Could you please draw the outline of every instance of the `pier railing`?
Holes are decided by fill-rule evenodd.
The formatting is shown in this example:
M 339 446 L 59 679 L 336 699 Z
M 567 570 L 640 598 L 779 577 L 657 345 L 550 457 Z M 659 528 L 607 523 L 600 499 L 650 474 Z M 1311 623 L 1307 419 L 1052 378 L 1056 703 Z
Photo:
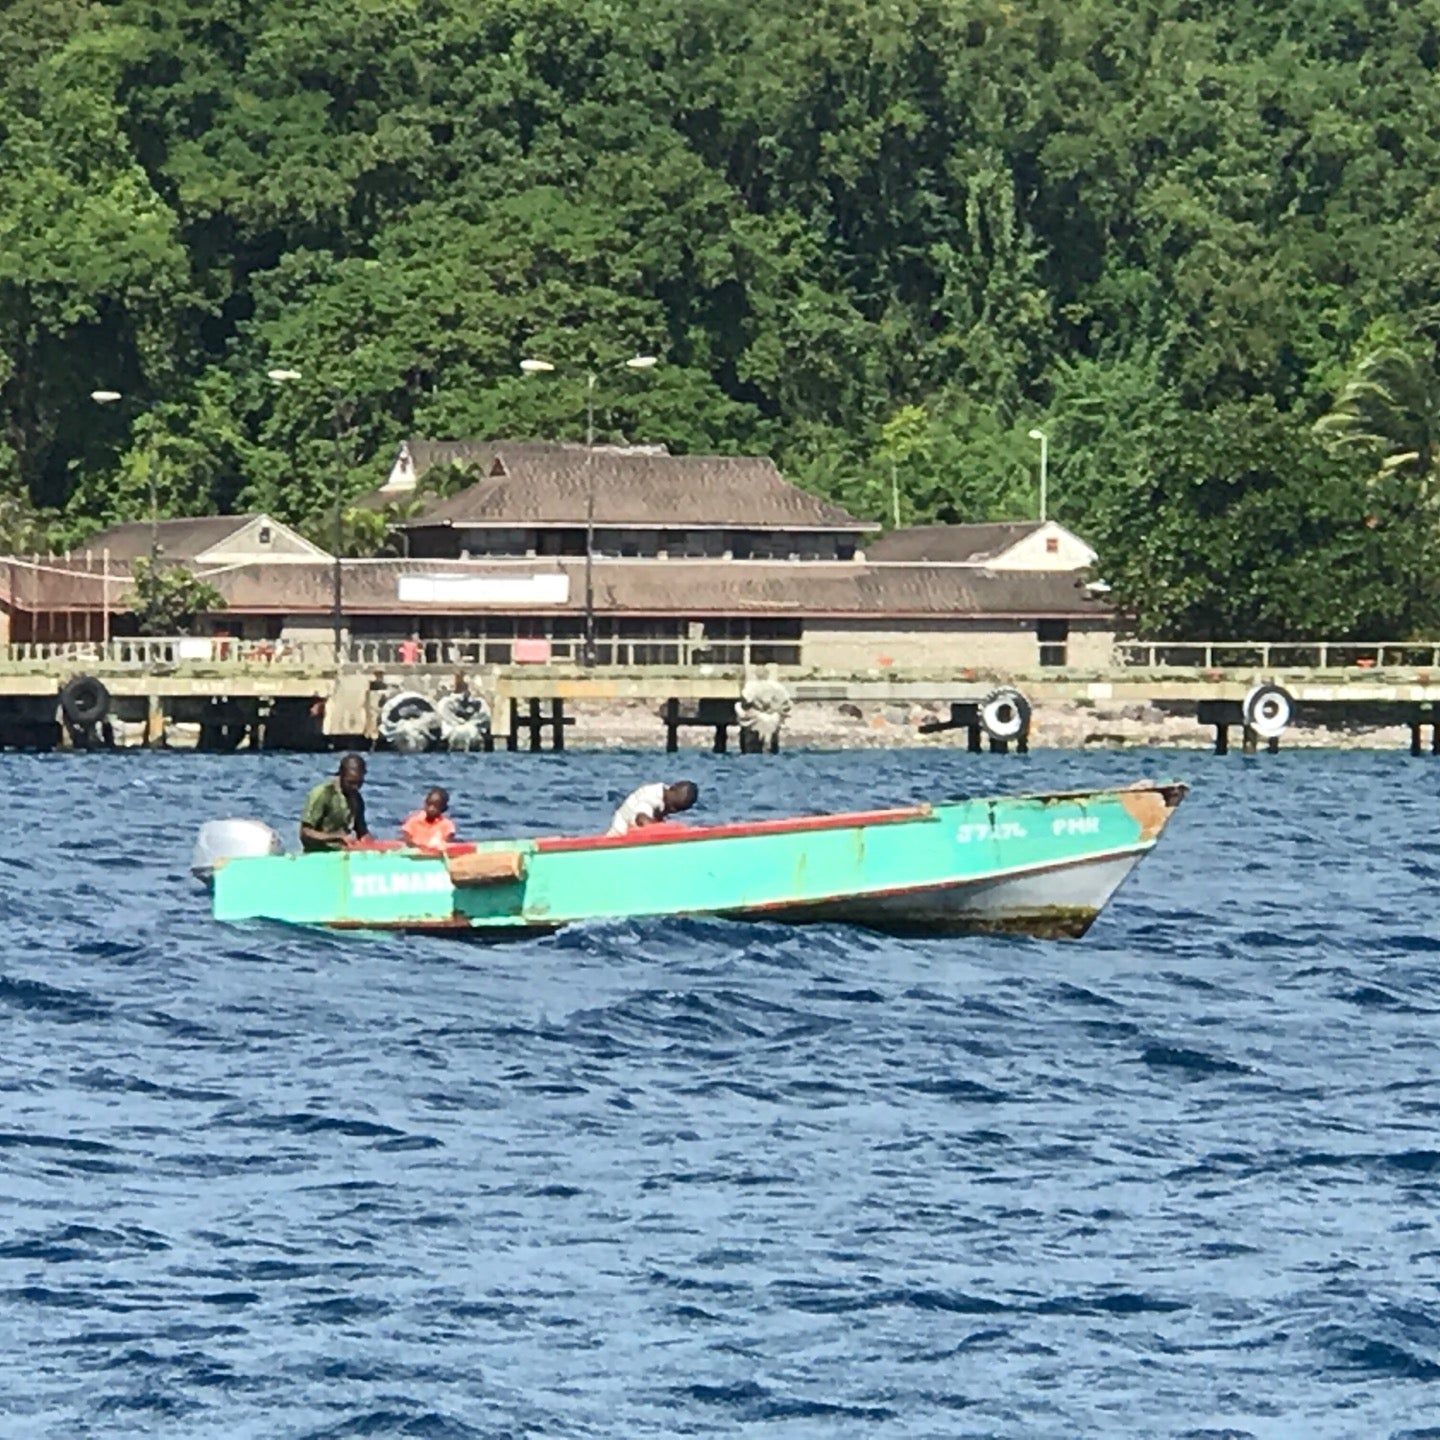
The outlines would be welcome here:
M 1113 647 L 1116 668 L 1203 670 L 1255 669 L 1273 671 L 1410 668 L 1440 668 L 1440 642 L 1381 642 L 1377 643 L 1225 641 L 1207 642 L 1121 641 Z
M 0 648 L 0 661 L 24 665 L 82 667 L 86 665 L 153 670 L 185 665 L 232 667 L 288 666 L 325 671 L 335 670 L 334 641 L 247 640 L 223 636 L 204 637 L 139 637 L 94 641 L 19 643 Z M 345 668 L 390 669 L 413 666 L 472 668 L 491 665 L 532 664 L 580 665 L 584 643 L 577 639 L 536 640 L 521 638 L 397 640 L 358 639 L 342 647 Z M 741 638 L 706 643 L 684 639 L 602 639 L 596 643 L 596 663 L 602 666 L 688 668 L 701 665 L 746 669 L 771 664 L 794 666 L 800 662 L 800 642 Z
M 1108 666 L 1084 665 L 1083 672 L 1151 671 L 1200 676 L 1209 671 L 1271 672 L 1400 670 L 1440 670 L 1440 642 L 1281 642 L 1247 641 L 1182 642 L 1141 640 L 1115 642 Z M 0 663 L 26 668 L 76 671 L 88 667 L 155 672 L 186 666 L 226 669 L 283 668 L 333 674 L 337 666 L 333 640 L 250 640 L 226 636 L 117 637 L 110 640 L 20 643 L 0 647 Z M 344 645 L 341 666 L 346 669 L 391 670 L 417 667 L 471 669 L 486 666 L 536 665 L 579 666 L 583 657 L 580 639 L 539 640 L 518 638 L 396 640 L 359 638 Z M 601 667 L 691 669 L 702 666 L 746 670 L 772 665 L 798 670 L 802 647 L 800 641 L 741 638 L 706 642 L 687 639 L 606 639 L 596 642 L 596 661 Z M 1047 675 L 1064 675 L 1066 667 L 1045 667 Z
M 19 665 L 82 667 L 87 664 L 142 670 L 164 669 L 186 664 L 245 666 L 282 664 L 303 668 L 334 668 L 334 643 L 246 640 L 229 637 L 184 637 L 115 638 L 106 642 L 84 641 L 18 643 L 0 648 L 0 660 Z

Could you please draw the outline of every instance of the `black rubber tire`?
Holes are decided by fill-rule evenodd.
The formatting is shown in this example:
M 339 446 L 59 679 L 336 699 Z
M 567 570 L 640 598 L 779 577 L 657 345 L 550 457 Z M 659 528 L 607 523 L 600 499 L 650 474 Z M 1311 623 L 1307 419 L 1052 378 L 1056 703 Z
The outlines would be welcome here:
M 1293 697 L 1281 686 L 1271 683 L 1263 683 L 1254 687 L 1246 696 L 1242 704 L 1242 712 L 1245 722 L 1262 740 L 1278 739 L 1293 721 L 1295 708 Z
M 82 675 L 72 678 L 60 691 L 59 701 L 62 712 L 71 725 L 82 727 L 94 726 L 110 715 L 111 699 L 108 691 L 101 681 L 95 677 Z
M 1002 687 L 990 692 L 979 705 L 979 722 L 986 734 L 996 741 L 1019 742 L 1028 736 L 1031 717 L 1030 703 L 1019 691 L 1009 687 Z

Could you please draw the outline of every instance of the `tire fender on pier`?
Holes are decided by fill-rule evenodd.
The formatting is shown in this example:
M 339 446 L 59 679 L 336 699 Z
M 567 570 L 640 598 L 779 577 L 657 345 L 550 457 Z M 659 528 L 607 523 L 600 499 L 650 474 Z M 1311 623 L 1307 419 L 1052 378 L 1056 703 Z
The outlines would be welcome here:
M 981 727 L 991 739 L 999 741 L 1016 741 L 1027 735 L 1031 718 L 1031 706 L 1022 693 L 1012 687 L 1002 687 L 990 692 L 980 704 L 979 715 Z
M 771 742 L 779 732 L 792 707 L 792 701 L 789 691 L 782 683 L 772 678 L 750 679 L 743 687 L 741 697 L 735 704 L 735 718 L 742 730 L 749 730 L 764 743 Z
M 111 698 L 107 689 L 98 678 L 86 675 L 73 677 L 61 690 L 59 696 L 60 707 L 67 721 L 73 726 L 86 727 L 98 724 L 110 714 Z
M 434 703 L 429 697 L 414 691 L 401 691 L 387 698 L 380 708 L 376 725 L 380 736 L 394 751 L 417 752 L 425 750 L 440 737 L 441 719 Z
M 1252 688 L 1242 701 L 1242 713 L 1245 723 L 1260 739 L 1277 739 L 1291 723 L 1294 712 L 1294 700 L 1283 687 L 1270 683 L 1263 683 Z
M 436 705 L 442 738 L 448 748 L 454 750 L 471 750 L 483 745 L 485 735 L 492 729 L 491 707 L 483 697 L 466 691 L 458 691 L 440 697 Z

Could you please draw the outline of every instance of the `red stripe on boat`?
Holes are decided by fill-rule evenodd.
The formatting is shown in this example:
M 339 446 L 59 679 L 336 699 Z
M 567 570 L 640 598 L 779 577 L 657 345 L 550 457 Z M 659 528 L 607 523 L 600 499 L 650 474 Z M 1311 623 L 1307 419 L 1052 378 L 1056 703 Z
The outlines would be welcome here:
M 910 822 L 930 818 L 933 812 L 927 804 L 909 808 L 726 824 L 708 827 L 694 827 L 662 823 L 644 826 L 620 836 L 572 837 L 548 837 L 535 841 L 536 851 L 544 853 L 556 853 L 717 839 L 740 838 Z

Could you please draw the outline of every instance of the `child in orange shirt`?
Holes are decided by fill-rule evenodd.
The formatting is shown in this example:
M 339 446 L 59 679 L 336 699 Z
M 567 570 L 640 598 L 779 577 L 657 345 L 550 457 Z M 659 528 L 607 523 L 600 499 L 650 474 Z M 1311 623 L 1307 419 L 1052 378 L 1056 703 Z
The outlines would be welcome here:
M 421 849 L 440 850 L 454 839 L 457 829 L 446 813 L 449 800 L 448 791 L 436 786 L 426 794 L 423 807 L 410 815 L 401 826 L 401 833 L 410 844 Z

